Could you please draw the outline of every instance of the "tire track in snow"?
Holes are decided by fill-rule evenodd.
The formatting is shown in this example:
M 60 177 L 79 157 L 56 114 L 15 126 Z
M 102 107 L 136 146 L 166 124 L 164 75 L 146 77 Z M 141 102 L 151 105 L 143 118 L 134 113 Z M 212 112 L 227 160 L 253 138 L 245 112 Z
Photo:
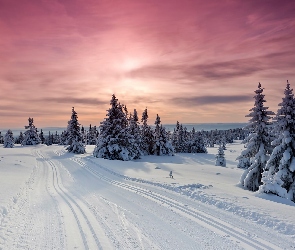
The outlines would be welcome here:
M 136 193 L 144 197 L 170 209 L 173 208 L 173 211 L 183 216 L 193 220 L 199 224 L 220 235 L 223 237 L 226 237 L 234 242 L 236 242 L 243 247 L 247 249 L 279 249 L 281 248 L 271 243 L 260 238 L 250 238 L 250 236 L 241 229 L 235 227 L 228 223 L 210 215 L 192 208 L 188 208 L 181 203 L 168 197 L 162 195 L 148 190 L 140 187 L 129 184 L 114 180 L 105 176 L 101 174 L 97 171 L 88 166 L 87 164 L 76 158 L 71 158 L 69 159 L 75 162 L 95 176 L 100 179 L 118 187 L 122 188 L 131 192 Z M 93 162 L 89 159 L 87 160 L 104 170 L 105 168 L 98 164 Z
M 51 167 L 52 173 L 52 184 L 56 192 L 61 198 L 71 211 L 74 217 L 78 227 L 83 243 L 85 249 L 103 249 L 103 248 L 98 238 L 98 234 L 94 229 L 87 216 L 83 210 L 80 206 L 68 193 L 62 186 L 62 183 L 60 179 L 58 168 L 51 160 L 47 158 L 39 151 L 38 153 L 40 157 L 44 160 L 47 165 Z M 88 233 L 84 233 L 87 229 Z

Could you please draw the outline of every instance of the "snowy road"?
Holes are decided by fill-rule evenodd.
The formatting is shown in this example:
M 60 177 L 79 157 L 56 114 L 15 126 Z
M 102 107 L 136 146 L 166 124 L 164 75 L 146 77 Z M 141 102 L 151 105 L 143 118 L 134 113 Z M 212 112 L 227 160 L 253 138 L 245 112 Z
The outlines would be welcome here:
M 92 157 L 82 157 L 67 153 L 60 146 L 42 147 L 31 148 L 31 152 L 35 159 L 35 164 L 29 177 L 10 210 L 1 222 L 0 249 L 290 249 L 294 247 L 294 239 L 246 219 L 223 209 L 219 209 L 200 201 L 191 199 L 180 194 L 164 188 L 150 181 L 140 181 L 134 178 L 127 178 L 99 163 Z

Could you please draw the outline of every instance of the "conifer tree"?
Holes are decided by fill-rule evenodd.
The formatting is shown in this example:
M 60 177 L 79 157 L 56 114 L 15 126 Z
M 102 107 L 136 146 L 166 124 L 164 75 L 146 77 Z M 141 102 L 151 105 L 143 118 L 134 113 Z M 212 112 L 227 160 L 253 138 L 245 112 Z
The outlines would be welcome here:
M 18 138 L 18 144 L 22 144 L 22 142 L 24 139 L 23 133 L 21 131 L 20 134 Z
M 138 115 L 136 110 L 135 108 L 133 114 L 130 113 L 129 124 L 128 131 L 127 129 L 127 134 L 128 138 L 131 143 L 130 147 L 133 152 L 133 155 L 137 155 L 135 157 L 135 159 L 140 157 L 143 154 L 140 147 L 141 145 L 141 133 L 140 131 Z
M 176 153 L 184 153 L 186 152 L 187 144 L 186 146 L 185 135 L 184 130 L 182 124 L 179 124 L 178 120 L 176 124 L 176 129 L 174 131 L 172 135 L 172 144 Z
M 39 137 L 41 141 L 41 144 L 44 144 L 45 140 L 45 139 L 42 129 L 40 131 Z
M 38 132 L 36 127 L 34 126 L 33 121 L 34 123 L 33 118 L 29 118 L 28 121 L 29 121 L 29 125 L 24 127 L 27 129 L 28 129 L 24 134 L 24 138 L 22 142 L 22 145 L 36 145 L 41 143 L 41 141 L 37 132 Z
M 246 148 L 237 159 L 240 160 L 239 164 L 250 164 L 243 167 L 247 169 L 245 170 L 241 177 L 240 182 L 244 187 L 251 191 L 257 191 L 261 183 L 262 174 L 265 169 L 268 158 L 272 150 L 271 141 L 271 137 L 267 127 L 270 123 L 271 115 L 275 114 L 271 111 L 267 111 L 268 107 L 264 107 L 264 101 L 263 89 L 259 83 L 254 97 L 255 101 L 254 106 L 246 117 L 250 117 L 249 123 L 246 127 L 250 132 L 249 136 L 244 140 L 246 143 Z
M 216 155 L 216 159 L 215 166 L 219 166 L 226 167 L 226 161 L 223 148 L 222 145 L 221 143 L 218 149 L 218 154 Z
M 3 147 L 6 148 L 13 148 L 14 146 L 14 141 L 13 132 L 9 129 L 5 135 L 4 138 L 4 142 Z
M 66 130 L 62 132 L 60 136 L 59 145 L 67 145 L 67 141 L 68 133 Z
M 49 146 L 53 144 L 52 135 L 50 131 L 49 132 L 48 137 L 46 139 L 46 145 Z
M 70 152 L 78 154 L 83 154 L 87 151 L 85 151 L 85 146 L 83 143 L 83 137 L 80 131 L 80 123 L 78 122 L 78 118 L 77 113 L 74 109 L 74 107 L 72 107 L 72 113 L 70 121 L 68 121 L 67 134 L 67 145 L 68 145 L 66 149 L 69 153 Z
M 113 160 L 121 160 L 126 161 L 135 159 L 139 158 L 140 154 L 139 148 L 134 148 L 132 144 L 132 136 L 130 136 L 128 128 L 128 120 L 126 116 L 126 112 L 124 112 L 123 107 L 124 106 L 117 102 L 119 101 L 113 93 L 110 103 L 111 107 L 108 111 L 107 116 L 103 122 L 101 122 L 100 130 L 100 134 L 95 147 L 93 154 L 95 157 Z
M 176 123 L 176 127 L 175 127 L 173 132 L 172 135 L 172 144 L 175 150 L 176 153 L 178 150 L 178 136 L 180 128 L 180 125 L 178 120 Z
M 179 147 L 175 148 L 175 152 L 181 153 L 185 153 L 187 152 L 186 148 L 187 148 L 185 135 L 185 131 L 182 124 L 180 124 L 178 135 L 178 146 Z
M 144 155 L 149 155 L 153 154 L 153 132 L 151 128 L 148 124 L 148 116 L 147 107 L 142 114 L 142 118 L 141 120 L 142 124 L 141 131 L 141 150 Z
M 153 153 L 155 155 L 159 155 L 157 156 L 166 155 L 173 156 L 174 154 L 174 149 L 168 137 L 164 127 L 162 127 L 161 120 L 157 113 L 155 124 L 156 125 L 154 133 L 154 141 L 153 146 L 154 144 Z
M 98 135 L 98 131 L 96 130 L 96 126 L 92 127 L 90 123 L 89 129 L 87 135 L 86 134 L 87 139 L 86 141 L 87 145 L 96 145 Z
M 81 131 L 82 143 L 85 144 L 86 142 L 86 132 L 82 124 Z
M 196 134 L 194 127 L 191 132 L 191 136 L 190 140 L 188 144 L 189 148 L 189 153 L 207 153 L 207 148 L 206 150 L 205 144 L 202 133 L 201 132 L 197 132 Z
M 273 140 L 272 145 L 275 147 L 266 165 L 266 170 L 263 174 L 262 183 L 264 184 L 259 187 L 260 192 L 271 193 L 284 198 L 287 198 L 295 202 L 295 103 L 293 91 L 290 87 L 290 85 L 287 80 L 287 85 L 284 93 L 284 97 L 279 105 L 281 107 L 278 111 L 274 119 L 274 129 L 277 138 Z
M 57 134 L 57 130 L 56 132 L 53 136 L 52 134 L 53 140 L 52 139 L 53 143 L 54 144 L 59 144 L 60 142 L 60 137 L 58 133 Z

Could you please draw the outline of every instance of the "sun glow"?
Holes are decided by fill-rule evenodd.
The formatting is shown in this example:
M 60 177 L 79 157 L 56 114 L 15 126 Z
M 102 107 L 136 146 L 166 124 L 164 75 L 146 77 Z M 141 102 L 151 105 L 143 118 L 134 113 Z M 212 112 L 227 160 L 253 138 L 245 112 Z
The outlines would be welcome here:
M 141 65 L 142 67 L 142 63 L 139 59 L 135 58 L 128 58 L 124 59 L 121 65 L 121 69 L 124 71 L 129 71 L 140 67 Z

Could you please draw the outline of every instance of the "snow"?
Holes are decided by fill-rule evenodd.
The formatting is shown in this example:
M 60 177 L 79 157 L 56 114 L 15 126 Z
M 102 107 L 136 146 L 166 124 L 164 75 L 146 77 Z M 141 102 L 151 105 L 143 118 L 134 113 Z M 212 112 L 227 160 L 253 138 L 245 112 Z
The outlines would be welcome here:
M 226 167 L 215 166 L 215 157 L 219 148 L 208 148 L 208 154 L 198 154 L 180 153 L 173 156 L 144 156 L 140 159 L 132 161 L 120 161 L 95 158 L 92 154 L 95 146 L 87 146 L 84 156 L 66 152 L 64 146 L 53 145 L 17 146 L 13 148 L 0 148 L 0 249 L 211 249 L 295 249 L 295 204 L 289 200 L 270 194 L 247 191 L 238 183 L 244 170 L 237 168 L 237 157 L 244 148 L 240 141 L 235 141 L 224 151 L 227 164 Z M 173 172 L 173 179 L 169 177 L 169 171 Z
M 294 172 L 295 170 L 295 157 L 292 157 L 292 158 L 289 169 L 290 169 L 290 171 Z

